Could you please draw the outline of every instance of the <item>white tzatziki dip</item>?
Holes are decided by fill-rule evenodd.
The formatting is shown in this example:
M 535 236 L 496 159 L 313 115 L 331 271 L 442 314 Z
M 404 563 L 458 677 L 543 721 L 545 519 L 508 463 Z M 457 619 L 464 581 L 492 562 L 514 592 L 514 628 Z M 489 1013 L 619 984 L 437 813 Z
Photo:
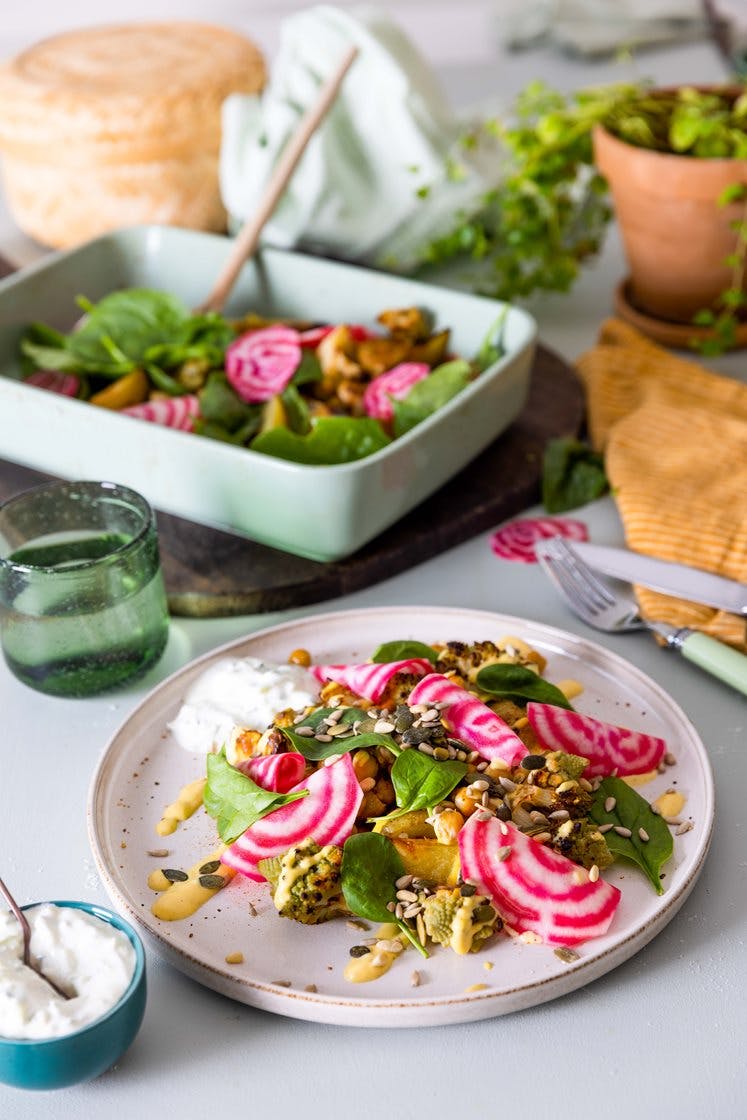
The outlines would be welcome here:
M 70 1034 L 102 1017 L 118 1002 L 132 980 L 136 958 L 132 944 L 123 932 L 85 911 L 46 903 L 25 911 L 32 933 L 30 945 L 31 959 L 72 998 L 64 1000 L 32 969 L 22 963 L 23 941 L 19 923 L 11 913 L 0 913 L 0 1037 L 25 1039 L 44 1039 Z
M 317 701 L 320 686 L 308 670 L 298 665 L 268 663 L 256 658 L 221 658 L 202 674 L 189 689 L 179 712 L 169 726 L 177 743 L 190 752 L 208 753 L 221 750 L 235 726 L 258 731 L 265 731 L 279 712 L 287 709 L 302 710 Z

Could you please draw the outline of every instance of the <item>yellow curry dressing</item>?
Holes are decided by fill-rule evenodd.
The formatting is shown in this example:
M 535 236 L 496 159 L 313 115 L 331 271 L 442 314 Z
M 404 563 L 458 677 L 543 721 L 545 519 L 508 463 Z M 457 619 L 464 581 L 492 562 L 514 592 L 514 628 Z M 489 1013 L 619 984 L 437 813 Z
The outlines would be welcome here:
M 184 786 L 180 791 L 175 801 L 166 807 L 160 820 L 156 826 L 156 832 L 161 836 L 169 835 L 175 832 L 179 824 L 191 817 L 202 804 L 206 778 L 200 778 Z

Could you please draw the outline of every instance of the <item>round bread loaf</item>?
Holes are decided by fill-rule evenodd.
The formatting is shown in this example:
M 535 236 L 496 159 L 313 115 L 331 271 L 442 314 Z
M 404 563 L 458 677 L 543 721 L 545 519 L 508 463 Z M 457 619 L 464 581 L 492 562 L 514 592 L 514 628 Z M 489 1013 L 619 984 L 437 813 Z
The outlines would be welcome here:
M 225 229 L 225 214 L 219 195 L 220 105 L 231 92 L 255 93 L 263 88 L 266 72 L 261 53 L 246 37 L 227 29 L 199 23 L 175 22 L 105 26 L 62 34 L 34 45 L 0 68 L 0 143 L 8 201 L 16 221 L 24 231 L 47 246 L 67 247 L 113 228 L 151 222 L 211 230 Z

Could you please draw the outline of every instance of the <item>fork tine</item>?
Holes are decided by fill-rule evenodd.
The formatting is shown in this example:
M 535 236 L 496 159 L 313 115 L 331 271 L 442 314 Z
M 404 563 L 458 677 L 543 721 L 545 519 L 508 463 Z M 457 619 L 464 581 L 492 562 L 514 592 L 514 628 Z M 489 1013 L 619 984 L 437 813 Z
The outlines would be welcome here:
M 615 597 L 604 583 L 600 581 L 592 570 L 565 539 L 560 537 L 554 537 L 549 543 L 549 549 L 560 565 L 565 568 L 578 585 L 581 592 L 584 597 L 597 605 L 600 609 L 615 604 Z

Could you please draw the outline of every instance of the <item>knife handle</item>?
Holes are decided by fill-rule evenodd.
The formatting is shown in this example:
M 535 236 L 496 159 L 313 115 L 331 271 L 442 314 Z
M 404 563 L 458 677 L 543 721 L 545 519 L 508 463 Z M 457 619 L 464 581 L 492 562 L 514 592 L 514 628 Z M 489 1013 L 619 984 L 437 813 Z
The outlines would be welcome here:
M 744 694 L 747 695 L 747 657 L 731 647 L 701 632 L 690 632 L 679 645 L 680 650 L 684 657 L 698 666 Z

